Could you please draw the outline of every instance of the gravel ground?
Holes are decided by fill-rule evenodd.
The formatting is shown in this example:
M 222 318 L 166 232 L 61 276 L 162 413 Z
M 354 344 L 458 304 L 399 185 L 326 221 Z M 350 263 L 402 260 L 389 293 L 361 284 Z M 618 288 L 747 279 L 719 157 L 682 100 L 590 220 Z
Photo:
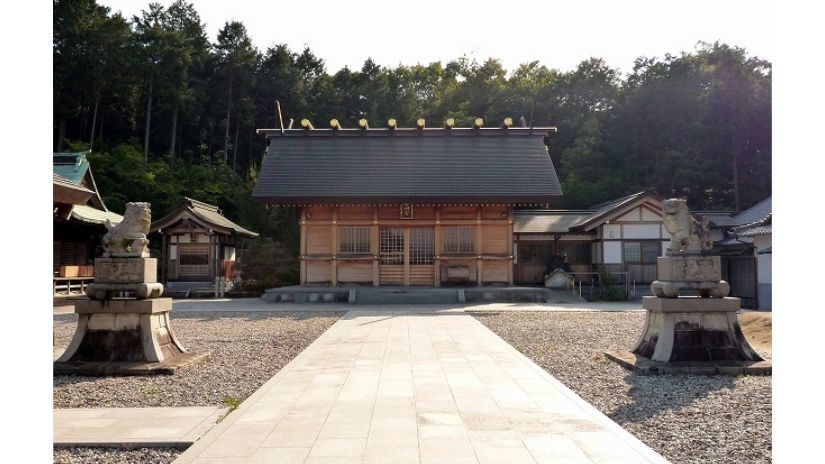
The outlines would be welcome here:
M 636 376 L 605 358 L 602 351 L 632 348 L 644 325 L 644 313 L 570 313 L 505 312 L 501 313 L 474 313 L 477 319 L 601 411 L 674 463 L 771 463 L 771 377 L 753 376 L 730 377 L 726 376 Z
M 186 313 L 172 314 L 174 330 L 184 346 L 193 351 L 210 352 L 210 357 L 206 362 L 188 367 L 171 376 L 108 377 L 54 376 L 53 407 L 60 408 L 186 406 L 221 406 L 225 397 L 231 397 L 241 401 L 250 395 L 341 317 L 344 313 L 213 313 Z M 76 315 L 54 316 L 55 344 L 61 353 L 68 344 L 75 327 Z
M 210 352 L 210 358 L 205 362 L 183 370 L 172 376 L 108 377 L 54 376 L 53 404 L 55 408 L 186 406 L 202 406 L 223 405 L 224 399 L 229 397 L 242 401 L 257 389 L 341 317 L 344 313 L 237 313 L 172 313 L 174 331 L 188 350 Z M 182 451 L 175 449 L 155 449 L 147 448 L 132 450 L 97 448 L 54 449 L 53 457 L 55 464 L 170 464 Z M 68 345 L 76 323 L 76 314 L 54 316 L 55 347 L 58 354 Z
M 164 464 L 171 463 L 183 451 L 176 449 L 154 448 L 143 448 L 132 450 L 126 450 L 99 448 L 89 448 L 80 447 L 76 448 L 55 449 L 53 455 L 53 464 Z

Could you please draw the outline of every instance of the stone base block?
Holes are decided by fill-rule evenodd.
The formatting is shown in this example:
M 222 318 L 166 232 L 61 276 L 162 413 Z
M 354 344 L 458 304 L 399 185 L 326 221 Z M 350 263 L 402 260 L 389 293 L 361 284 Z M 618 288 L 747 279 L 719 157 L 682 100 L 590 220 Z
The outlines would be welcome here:
M 126 258 L 121 258 L 114 257 L 110 258 L 95 258 L 94 274 L 96 283 L 130 283 L 134 284 L 143 283 L 153 283 L 157 282 L 157 258 L 142 258 L 138 257 Z
M 160 297 L 163 292 L 163 285 L 159 283 L 102 283 L 95 282 L 86 286 L 85 291 L 88 297 L 95 300 L 106 300 L 111 298 L 117 294 L 124 292 L 133 295 L 136 299 L 141 300 Z
M 116 300 L 80 302 L 74 311 L 79 315 L 77 328 L 67 349 L 55 363 L 56 372 L 60 370 L 71 369 L 68 365 L 83 365 L 86 371 L 109 372 L 113 370 L 125 372 L 136 370 L 143 371 L 154 369 L 144 366 L 139 369 L 135 366 L 149 364 L 165 364 L 158 369 L 169 371 L 168 366 L 175 366 L 186 360 L 198 358 L 191 356 L 180 358 L 188 352 L 176 337 L 172 329 L 169 314 L 171 307 L 171 298 L 149 300 Z M 117 369 L 103 366 L 116 362 Z M 97 368 L 90 364 L 101 364 Z
M 693 297 L 667 298 L 643 297 L 643 305 L 647 311 L 645 327 L 639 340 L 632 352 L 640 357 L 662 363 L 699 362 L 752 363 L 762 361 L 761 357 L 750 347 L 741 330 L 737 316 L 741 301 L 737 298 L 703 298 Z
M 706 281 L 717 281 L 721 280 L 721 258 L 718 256 L 713 256 L 685 254 L 671 255 L 657 258 L 657 279 L 665 281 L 691 281 L 695 282 Z
M 113 376 L 152 375 L 172 375 L 182 368 L 202 362 L 209 358 L 209 354 L 188 351 L 158 363 L 140 362 L 104 362 L 76 361 L 62 362 L 58 361 L 53 364 L 53 375 Z
M 772 361 L 764 361 L 745 362 L 741 361 L 695 362 L 661 362 L 652 360 L 628 351 L 609 351 L 604 353 L 607 358 L 640 375 L 772 375 Z
M 730 292 L 730 285 L 724 280 L 716 281 L 688 282 L 678 281 L 668 281 L 656 280 L 651 285 L 651 290 L 656 297 L 663 298 L 675 298 L 679 297 L 682 290 L 690 289 L 698 291 L 700 295 L 705 298 L 718 298 L 727 297 Z
M 77 301 L 74 306 L 74 312 L 78 314 L 124 314 L 128 313 L 141 314 L 152 314 L 165 313 L 172 310 L 172 298 L 157 298 L 155 299 L 139 300 L 129 299 L 95 300 Z

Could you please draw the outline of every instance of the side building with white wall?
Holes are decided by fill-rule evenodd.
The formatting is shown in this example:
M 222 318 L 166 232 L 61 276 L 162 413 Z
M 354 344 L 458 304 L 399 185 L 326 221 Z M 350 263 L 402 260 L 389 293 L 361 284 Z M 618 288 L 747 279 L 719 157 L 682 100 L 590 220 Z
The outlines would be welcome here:
M 649 283 L 656 279 L 656 259 L 663 255 L 670 238 L 662 223 L 662 198 L 653 191 L 643 191 L 584 210 L 517 210 L 514 215 L 514 235 L 516 254 L 514 273 L 516 284 L 542 284 L 544 276 L 556 268 L 561 268 L 573 273 L 577 280 L 589 283 L 600 269 L 613 273 L 626 273 L 627 279 L 638 284 Z

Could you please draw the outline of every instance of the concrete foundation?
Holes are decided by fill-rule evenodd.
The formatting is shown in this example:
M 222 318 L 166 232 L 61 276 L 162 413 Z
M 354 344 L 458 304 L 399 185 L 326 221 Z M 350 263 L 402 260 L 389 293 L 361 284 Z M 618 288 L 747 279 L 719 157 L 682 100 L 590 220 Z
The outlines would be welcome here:
M 468 303 L 509 302 L 558 303 L 574 303 L 582 301 L 573 291 L 558 290 L 538 287 L 513 287 L 507 286 L 495 287 L 385 287 L 349 286 L 332 287 L 326 286 L 291 286 L 268 289 L 262 298 L 265 301 L 275 303 L 346 303 L 369 304 L 445 304 Z

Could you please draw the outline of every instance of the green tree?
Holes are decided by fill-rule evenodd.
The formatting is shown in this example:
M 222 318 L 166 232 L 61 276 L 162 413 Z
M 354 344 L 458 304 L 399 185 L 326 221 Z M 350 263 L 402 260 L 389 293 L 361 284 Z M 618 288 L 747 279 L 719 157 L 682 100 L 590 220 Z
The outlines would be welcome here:
M 246 115 L 250 108 L 246 101 L 248 88 L 254 85 L 255 72 L 260 58 L 260 53 L 253 45 L 245 27 L 241 22 L 233 21 L 226 23 L 224 27 L 219 31 L 216 42 L 213 47 L 215 58 L 217 79 L 224 83 L 226 91 L 226 115 L 224 120 L 223 157 L 224 163 L 228 162 L 229 150 L 233 150 L 233 168 L 237 168 L 237 149 L 241 120 L 241 115 Z M 233 109 L 236 116 L 235 121 L 234 144 L 230 136 Z

